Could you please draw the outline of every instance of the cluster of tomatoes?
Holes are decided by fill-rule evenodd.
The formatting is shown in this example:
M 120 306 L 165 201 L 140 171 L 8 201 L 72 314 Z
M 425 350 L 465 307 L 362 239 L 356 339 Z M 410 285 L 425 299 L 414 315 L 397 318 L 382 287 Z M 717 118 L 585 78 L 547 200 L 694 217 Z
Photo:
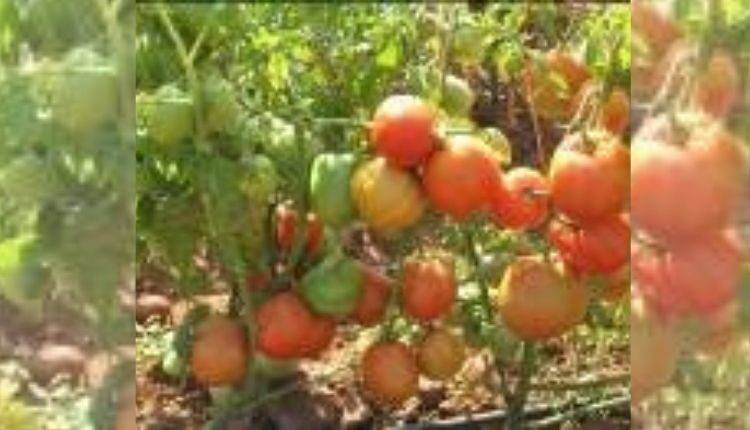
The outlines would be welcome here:
M 645 119 L 633 138 L 632 155 L 631 207 L 636 234 L 634 238 L 632 260 L 635 289 L 632 310 L 631 356 L 633 395 L 636 402 L 671 380 L 681 348 L 680 326 L 695 319 L 700 322 L 697 342 L 686 342 L 690 350 L 695 346 L 715 352 L 728 344 L 734 334 L 738 307 L 737 301 L 743 254 L 737 230 L 738 215 L 745 198 L 748 165 L 745 143 L 726 126 L 726 119 L 739 107 L 742 84 L 735 61 L 725 50 L 714 48 L 703 65 L 697 65 L 696 47 L 683 36 L 683 30 L 665 14 L 642 1 L 633 4 L 633 24 L 639 41 L 644 45 L 643 60 L 636 71 L 634 85 L 660 94 L 677 93 L 672 106 Z
M 630 230 L 626 209 L 630 167 L 628 150 L 620 141 L 627 124 L 627 98 L 616 92 L 610 93 L 596 114 L 597 122 L 568 135 L 554 152 L 548 176 L 531 167 L 517 167 L 503 173 L 500 157 L 483 139 L 471 134 L 444 134 L 439 131 L 438 116 L 430 104 L 413 95 L 393 95 L 381 103 L 368 127 L 371 152 L 358 159 L 353 153 L 322 153 L 312 160 L 309 182 L 309 210 L 304 221 L 288 201 L 276 207 L 273 232 L 278 250 L 287 255 L 299 251 L 313 257 L 313 266 L 304 273 L 296 273 L 289 286 L 271 293 L 245 323 L 251 329 L 248 337 L 244 325 L 218 315 L 204 321 L 196 328 L 191 360 L 193 373 L 199 381 L 211 385 L 236 383 L 244 378 L 250 355 L 285 361 L 316 357 L 330 345 L 340 322 L 372 326 L 384 322 L 389 304 L 397 302 L 404 316 L 425 327 L 425 335 L 412 346 L 387 335 L 368 347 L 361 360 L 361 382 L 369 397 L 395 407 L 416 394 L 420 375 L 436 380 L 448 380 L 460 370 L 465 356 L 464 339 L 441 322 L 451 313 L 458 291 L 453 259 L 440 249 L 407 258 L 400 263 L 397 280 L 333 247 L 324 250 L 325 228 L 342 229 L 358 218 L 377 236 L 391 238 L 419 222 L 429 208 L 460 224 L 475 216 L 484 216 L 501 229 L 547 231 L 554 253 L 518 256 L 507 268 L 496 288 L 495 309 L 506 327 L 519 338 L 534 341 L 559 336 L 582 321 L 592 297 L 589 278 L 604 276 L 607 284 L 603 295 L 616 301 L 628 288 L 626 268 L 629 256 Z M 586 106 L 596 84 L 584 67 L 563 52 L 551 51 L 546 57 L 550 68 L 568 82 L 567 95 L 548 92 L 538 81 L 530 80 L 528 98 L 539 103 L 540 115 L 553 114 L 545 97 L 555 97 L 554 104 Z M 587 79 L 570 80 L 570 69 Z M 268 283 L 269 274 L 252 282 Z M 224 352 L 219 358 L 214 354 L 219 347 Z

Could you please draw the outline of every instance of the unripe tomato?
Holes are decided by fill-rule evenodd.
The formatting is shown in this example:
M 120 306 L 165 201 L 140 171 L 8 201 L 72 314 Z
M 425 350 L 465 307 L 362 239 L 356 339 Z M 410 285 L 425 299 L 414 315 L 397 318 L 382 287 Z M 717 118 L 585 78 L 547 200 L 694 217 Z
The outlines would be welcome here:
M 524 256 L 516 259 L 506 270 L 499 288 L 499 292 L 495 304 L 506 326 L 518 337 L 527 340 L 538 340 L 551 338 L 563 334 L 581 321 L 585 315 L 590 296 L 585 286 L 576 280 L 562 275 L 554 266 L 538 256 Z
M 453 75 L 446 75 L 445 80 L 441 105 L 449 115 L 457 117 L 467 117 L 475 100 L 475 95 L 471 87 L 467 81 Z
M 579 132 L 567 136 L 554 152 L 551 162 L 549 178 L 553 204 L 562 213 L 575 222 L 584 225 L 621 212 L 627 201 L 630 182 L 630 157 L 627 150 L 617 138 L 608 133 L 590 132 L 585 135 Z
M 643 296 L 652 306 L 664 315 L 708 314 L 724 306 L 736 296 L 739 286 L 742 251 L 735 231 L 722 231 L 701 236 L 696 239 L 675 244 L 663 254 L 640 247 L 635 247 L 632 262 L 635 279 Z
M 535 228 L 545 221 L 549 211 L 549 186 L 546 178 L 537 171 L 526 167 L 518 167 L 509 171 L 504 175 L 502 183 L 504 190 L 496 194 L 492 201 L 491 209 L 493 221 L 500 227 L 522 230 Z
M 630 253 L 630 227 L 622 215 L 614 215 L 582 227 L 574 226 L 556 219 L 550 223 L 548 235 L 551 242 L 559 252 L 562 259 L 580 275 L 602 274 L 608 274 L 616 271 L 627 263 Z
M 385 313 L 391 292 L 391 286 L 394 281 L 373 267 L 362 263 L 361 268 L 364 274 L 363 283 L 363 291 L 356 308 L 352 314 L 352 318 L 358 323 L 364 326 L 370 326 L 375 324 L 381 320 Z
M 320 218 L 323 223 L 336 227 L 340 227 L 346 224 L 353 218 L 354 210 L 349 191 L 350 182 L 356 158 L 351 154 L 335 154 L 327 153 L 318 155 L 313 161 L 311 169 L 310 182 L 310 197 L 312 209 Z
M 609 95 L 601 108 L 598 120 L 600 126 L 617 136 L 623 136 L 628 127 L 630 119 L 630 102 L 628 93 L 619 88 L 615 88 Z
M 305 304 L 295 293 L 287 291 L 274 295 L 259 307 L 255 316 L 255 323 L 256 343 L 258 350 L 275 359 L 283 359 L 298 358 L 302 356 L 306 349 L 308 340 L 315 317 Z
M 234 126 L 240 111 L 240 107 L 234 96 L 234 92 L 232 86 L 226 80 L 214 77 L 210 77 L 203 89 L 204 112 L 205 118 L 204 124 L 208 132 L 227 132 L 230 127 Z
M 396 341 L 391 342 L 380 342 L 372 345 L 365 351 L 361 365 L 361 374 L 363 386 L 369 395 L 376 401 L 392 406 L 398 406 L 418 393 L 418 369 L 415 355 L 407 345 Z
M 376 158 L 361 165 L 354 173 L 351 184 L 351 195 L 360 216 L 375 232 L 387 235 L 396 232 L 413 224 L 419 220 L 423 214 L 426 203 L 417 179 L 409 172 L 391 165 L 383 158 Z
M 474 24 L 469 24 L 465 25 L 460 25 L 453 34 L 450 55 L 455 61 L 469 65 L 477 64 L 481 61 L 483 53 L 483 44 L 484 34 L 481 28 Z
M 728 115 L 738 106 L 742 92 L 741 78 L 736 65 L 731 55 L 723 51 L 718 51 L 713 53 L 705 70 L 697 77 L 692 95 L 692 102 L 695 107 L 717 118 L 724 118 Z
M 489 205 L 500 180 L 500 167 L 497 159 L 489 148 L 479 138 L 465 135 L 458 135 L 448 140 L 444 149 L 438 151 L 429 158 L 423 174 L 423 184 L 429 200 L 436 209 L 449 215 L 458 220 L 463 220 L 476 211 L 481 210 Z
M 370 139 L 376 151 L 394 165 L 401 167 L 413 167 L 423 163 L 433 150 L 435 145 L 435 114 L 428 104 L 417 97 L 409 95 L 395 95 L 387 98 L 379 105 L 374 116 L 370 132 Z
M 302 295 L 313 310 L 317 313 L 339 317 L 347 316 L 355 309 L 362 293 L 363 275 L 356 261 L 346 256 L 333 254 L 329 256 L 307 273 L 300 282 L 300 290 Z
M 677 332 L 673 324 L 658 318 L 656 314 L 640 296 L 634 295 L 631 300 L 630 356 L 631 372 L 631 392 L 633 403 L 637 404 L 669 382 L 674 374 L 679 356 L 679 348 Z
M 420 321 L 429 321 L 442 316 L 449 312 L 455 300 L 456 294 L 456 283 L 453 265 L 432 257 L 431 259 L 409 259 L 404 263 L 403 272 L 403 279 L 402 302 L 405 313 Z
M 148 135 L 153 141 L 164 146 L 171 146 L 178 143 L 191 135 L 193 131 L 194 109 L 192 100 L 183 92 L 172 84 L 159 88 L 147 107 L 146 120 Z
M 631 209 L 634 224 L 658 241 L 665 243 L 677 242 L 725 227 L 735 219 L 745 191 L 747 174 L 747 151 L 739 139 L 729 132 L 718 122 L 692 117 L 686 120 L 695 122 L 680 123 L 665 116 L 657 116 L 646 121 L 633 140 L 632 157 Z
M 204 320 L 196 327 L 191 356 L 191 368 L 196 379 L 199 383 L 207 385 L 226 385 L 238 383 L 244 379 L 248 363 L 248 350 L 245 332 L 240 324 L 228 318 L 217 315 L 213 315 Z
M 462 339 L 456 335 L 445 329 L 438 329 L 430 332 L 421 342 L 418 347 L 417 354 L 418 365 L 421 373 L 431 379 L 443 381 L 452 378 L 461 368 L 464 362 L 466 354 L 466 347 Z

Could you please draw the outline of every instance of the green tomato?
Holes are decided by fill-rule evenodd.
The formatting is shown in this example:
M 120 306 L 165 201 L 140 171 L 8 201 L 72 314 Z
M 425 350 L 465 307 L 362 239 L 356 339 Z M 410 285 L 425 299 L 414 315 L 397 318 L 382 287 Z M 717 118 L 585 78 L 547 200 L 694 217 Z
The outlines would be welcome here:
M 114 66 L 106 61 L 90 50 L 80 48 L 71 52 L 61 65 L 50 84 L 52 116 L 57 122 L 70 131 L 77 134 L 84 134 L 116 119 L 118 112 L 118 77 Z
M 209 80 L 204 88 L 205 124 L 206 129 L 209 133 L 216 132 L 223 132 L 234 126 L 239 115 L 240 109 L 239 105 L 234 97 L 231 85 L 226 80 L 214 78 Z
M 311 207 L 325 224 L 337 227 L 347 224 L 354 216 L 354 209 L 350 194 L 350 181 L 355 163 L 355 157 L 351 154 L 333 154 L 329 153 L 319 155 L 313 160 L 310 179 L 310 197 Z
M 452 75 L 448 75 L 445 79 L 445 86 L 443 95 L 442 106 L 449 115 L 459 117 L 467 117 L 475 100 L 475 95 L 467 81 Z
M 246 194 L 251 201 L 251 205 L 262 205 L 266 204 L 269 197 L 277 190 L 280 180 L 277 170 L 273 161 L 267 156 L 260 154 L 256 154 L 246 163 L 248 170 L 248 176 L 243 187 Z
M 362 292 L 363 274 L 357 262 L 350 258 L 339 254 L 333 254 L 327 257 L 304 276 L 300 283 L 301 293 L 313 310 L 317 313 L 339 317 L 348 316 L 356 307 Z
M 153 141 L 164 146 L 171 146 L 178 143 L 191 135 L 193 131 L 194 110 L 193 101 L 182 91 L 171 84 L 160 88 L 148 103 L 146 111 L 146 117 L 148 134 Z
M 460 27 L 454 32 L 452 42 L 452 48 L 451 52 L 453 59 L 460 63 L 469 64 L 476 64 L 480 62 L 483 52 L 483 41 L 484 35 L 481 29 L 474 25 L 466 25 Z

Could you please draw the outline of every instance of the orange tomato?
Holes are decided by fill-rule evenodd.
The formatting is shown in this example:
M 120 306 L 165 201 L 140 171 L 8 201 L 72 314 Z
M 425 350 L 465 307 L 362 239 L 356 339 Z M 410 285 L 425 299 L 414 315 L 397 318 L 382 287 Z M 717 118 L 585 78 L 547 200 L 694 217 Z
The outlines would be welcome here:
M 415 355 L 408 346 L 399 342 L 393 341 L 391 342 L 381 342 L 371 345 L 364 354 L 361 365 L 361 374 L 363 386 L 369 395 L 376 401 L 392 406 L 398 406 L 416 394 L 418 389 L 418 369 Z
M 417 355 L 418 366 L 421 372 L 430 379 L 443 381 L 452 378 L 461 368 L 464 362 L 466 354 L 466 347 L 462 339 L 456 335 L 445 329 L 436 329 L 427 334 L 418 346 Z
M 551 194 L 554 206 L 563 214 L 582 226 L 621 212 L 628 199 L 628 189 L 630 182 L 630 157 L 627 150 L 617 138 L 608 133 L 590 132 L 585 135 L 579 132 L 567 136 L 554 152 L 549 173 Z
M 375 324 L 381 320 L 386 310 L 393 280 L 373 267 L 368 265 L 362 264 L 362 269 L 364 273 L 363 288 L 363 292 L 352 317 L 356 322 L 364 326 L 370 326 Z
M 248 348 L 244 330 L 240 324 L 235 321 L 225 317 L 214 315 L 205 319 L 196 327 L 190 360 L 193 373 L 199 383 L 207 385 L 226 385 L 238 383 L 244 379 L 248 363 Z M 222 351 L 218 355 L 217 351 Z
M 438 259 L 409 259 L 404 263 L 403 272 L 403 279 L 402 302 L 405 313 L 420 321 L 429 321 L 444 315 L 449 312 L 455 300 L 456 294 L 456 283 L 453 266 Z
M 446 147 L 432 155 L 426 164 L 423 175 L 423 184 L 429 200 L 436 209 L 450 215 L 457 220 L 463 220 L 471 214 L 488 206 L 496 189 L 500 174 L 500 166 L 492 151 L 477 137 L 462 135 L 453 137 L 446 143 Z
M 433 150 L 435 145 L 435 114 L 428 104 L 417 97 L 409 95 L 395 95 L 387 98 L 378 106 L 370 128 L 370 139 L 374 146 L 376 151 L 394 165 L 402 167 L 414 167 L 424 162 Z
M 742 89 L 741 78 L 734 60 L 730 54 L 724 51 L 718 51 L 713 53 L 706 68 L 696 79 L 692 95 L 692 103 L 697 108 L 716 118 L 724 118 L 737 108 L 741 99 Z
M 512 229 L 524 230 L 537 227 L 546 220 L 549 210 L 549 186 L 546 178 L 537 171 L 526 167 L 518 167 L 507 172 L 504 176 L 503 181 L 504 189 L 493 199 L 491 208 L 493 221 L 499 226 Z

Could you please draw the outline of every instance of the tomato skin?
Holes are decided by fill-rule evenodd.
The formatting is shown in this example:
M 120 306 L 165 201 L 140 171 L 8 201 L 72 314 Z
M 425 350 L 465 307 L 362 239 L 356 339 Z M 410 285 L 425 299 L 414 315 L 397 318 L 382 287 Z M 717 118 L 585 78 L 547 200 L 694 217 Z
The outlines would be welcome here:
M 370 140 L 373 144 L 376 151 L 394 165 L 407 168 L 416 166 L 424 162 L 433 150 L 435 145 L 435 114 L 428 104 L 417 97 L 410 95 L 394 95 L 385 99 L 377 108 L 370 128 Z
M 376 324 L 381 321 L 385 313 L 391 293 L 391 287 L 394 281 L 374 267 L 365 264 L 361 264 L 361 268 L 364 274 L 363 285 L 363 291 L 356 308 L 352 314 L 352 319 L 363 326 L 371 326 Z
M 212 315 L 202 321 L 196 328 L 190 361 L 194 376 L 199 383 L 207 385 L 228 385 L 238 383 L 244 379 L 248 362 L 248 348 L 244 330 L 240 324 L 228 318 L 216 315 Z M 222 354 L 216 354 L 219 350 Z
M 579 132 L 567 136 L 554 152 L 550 168 L 550 189 L 554 206 L 563 214 L 578 224 L 583 225 L 594 222 L 611 215 L 621 212 L 627 201 L 630 182 L 630 157 L 628 151 L 617 138 L 608 133 L 590 132 L 586 136 Z
M 692 102 L 694 106 L 716 118 L 725 118 L 739 105 L 742 89 L 741 78 L 734 60 L 730 54 L 721 50 L 713 53 L 706 68 L 697 78 L 692 95 Z
M 323 223 L 336 227 L 340 227 L 351 221 L 354 214 L 354 210 L 349 191 L 349 185 L 356 158 L 351 154 L 341 154 L 325 153 L 319 155 L 313 160 L 310 177 L 310 195 L 311 207 Z
M 598 120 L 600 126 L 617 136 L 623 136 L 629 125 L 630 117 L 630 102 L 628 93 L 619 88 L 615 88 L 609 95 L 601 108 Z
M 548 235 L 550 241 L 560 253 L 561 258 L 580 275 L 607 274 L 615 272 L 627 263 L 630 253 L 630 227 L 621 215 L 614 215 L 583 227 L 577 227 L 556 219 L 550 223 Z
M 307 307 L 297 294 L 290 291 L 286 291 L 273 296 L 259 307 L 255 316 L 256 336 L 256 345 L 259 350 L 268 356 L 275 359 L 287 359 L 298 358 L 314 349 L 310 345 L 311 327 L 316 325 L 317 318 Z
M 738 139 L 717 122 L 701 117 L 686 116 L 674 123 L 669 117 L 664 115 L 648 119 L 633 139 L 631 199 L 631 209 L 634 223 L 651 237 L 664 244 L 678 242 L 694 236 L 712 232 L 727 226 L 736 218 L 738 209 L 745 191 L 747 158 L 746 149 Z
M 674 374 L 679 356 L 678 336 L 674 325 L 658 317 L 657 313 L 649 307 L 647 302 L 635 294 L 631 299 L 631 336 L 630 340 L 631 384 L 632 399 L 634 404 L 639 403 L 669 382 Z
M 572 328 L 583 319 L 590 300 L 590 293 L 583 283 L 566 276 L 540 256 L 523 256 L 518 258 L 507 268 L 500 285 L 495 304 L 506 326 L 519 338 L 527 340 L 539 340 L 557 337 Z
M 296 233 L 296 225 L 298 221 L 298 213 L 287 204 L 281 204 L 276 207 L 275 214 L 275 232 L 276 242 L 279 249 L 286 252 L 290 251 L 293 247 Z
M 329 256 L 307 273 L 300 282 L 300 290 L 302 295 L 313 310 L 318 313 L 338 317 L 343 317 L 354 311 L 362 294 L 363 275 L 356 261 L 346 256 L 333 254 Z
M 501 179 L 499 163 L 492 152 L 478 137 L 462 135 L 453 137 L 447 141 L 444 149 L 438 151 L 429 158 L 423 173 L 423 184 L 429 200 L 436 209 L 449 215 L 456 220 L 463 220 L 476 211 L 486 208 L 491 202 L 498 183 Z
M 613 272 L 605 275 L 606 284 L 599 297 L 604 301 L 610 303 L 617 303 L 622 301 L 629 296 L 631 288 L 631 283 L 630 268 L 628 264 Z
M 389 164 L 384 158 L 378 157 L 363 164 L 356 170 L 352 178 L 350 190 L 352 198 L 360 216 L 375 232 L 384 235 L 389 235 L 397 232 L 417 222 L 423 215 L 426 203 L 418 181 L 411 173 Z
M 403 279 L 402 302 L 405 313 L 422 322 L 433 320 L 447 314 L 450 310 L 455 300 L 456 294 L 456 283 L 453 265 L 438 259 L 408 259 L 403 266 Z
M 419 374 L 415 354 L 407 345 L 396 341 L 385 341 L 371 345 L 365 352 L 361 364 L 361 375 L 364 388 L 371 397 L 378 402 L 392 406 L 398 406 L 416 394 L 418 390 L 418 378 Z
M 537 227 L 545 221 L 549 212 L 549 186 L 546 178 L 537 171 L 526 167 L 517 167 L 507 172 L 503 178 L 502 185 L 505 189 L 495 195 L 491 205 L 492 218 L 496 225 L 506 228 L 520 230 L 532 229 Z
M 633 257 L 633 266 L 634 276 L 644 298 L 664 316 L 676 315 L 681 316 L 692 314 L 706 315 L 729 303 L 736 296 L 739 286 L 742 252 L 736 232 L 730 230 L 718 232 L 689 241 L 676 244 L 664 253 L 654 252 L 641 247 L 635 247 Z
M 284 203 L 277 206 L 275 212 L 275 232 L 277 247 L 283 252 L 288 252 L 292 250 L 296 236 L 296 231 L 299 214 L 288 204 Z M 323 240 L 323 226 L 318 216 L 311 212 L 306 213 L 306 226 L 305 251 L 310 254 L 313 254 L 319 250 Z
M 418 346 L 417 355 L 418 366 L 422 374 L 433 380 L 445 381 L 451 378 L 460 371 L 466 356 L 465 345 L 462 339 L 456 335 L 445 329 L 436 329 L 427 334 Z
M 336 321 L 331 318 L 319 316 L 314 318 L 309 328 L 309 334 L 303 341 L 299 352 L 299 356 L 309 358 L 313 358 L 317 356 L 331 344 L 336 332 Z

